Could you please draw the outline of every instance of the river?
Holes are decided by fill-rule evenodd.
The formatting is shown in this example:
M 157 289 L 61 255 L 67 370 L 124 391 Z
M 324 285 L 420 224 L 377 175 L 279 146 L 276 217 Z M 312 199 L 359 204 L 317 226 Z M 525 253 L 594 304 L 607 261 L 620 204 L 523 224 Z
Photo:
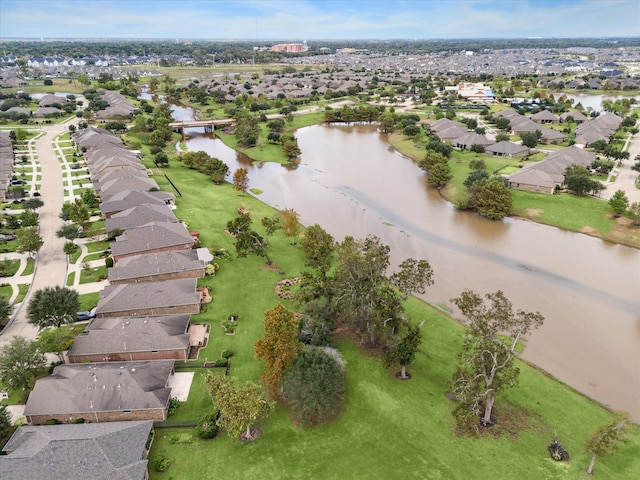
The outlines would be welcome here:
M 428 259 L 435 271 L 435 285 L 429 288 L 423 299 L 431 303 L 451 306 L 450 298 L 458 296 L 465 287 L 482 294 L 502 289 L 517 308 L 540 311 L 546 318 L 545 325 L 529 337 L 523 357 L 571 386 L 611 408 L 628 410 L 636 421 L 640 421 L 640 250 L 607 243 L 595 238 L 509 217 L 503 221 L 491 221 L 470 213 L 457 211 L 434 190 L 425 186 L 423 172 L 409 159 L 390 149 L 386 139 L 371 126 L 330 126 L 320 125 L 301 129 L 295 133 L 303 153 L 296 169 L 273 163 L 253 165 L 247 157 L 237 153 L 212 136 L 191 131 L 187 144 L 189 151 L 203 150 L 224 161 L 233 171 L 241 166 L 249 170 L 250 187 L 262 190 L 261 200 L 279 209 L 294 208 L 305 225 L 318 223 L 340 241 L 346 234 L 361 238 L 373 233 L 391 247 L 393 266 L 408 257 Z

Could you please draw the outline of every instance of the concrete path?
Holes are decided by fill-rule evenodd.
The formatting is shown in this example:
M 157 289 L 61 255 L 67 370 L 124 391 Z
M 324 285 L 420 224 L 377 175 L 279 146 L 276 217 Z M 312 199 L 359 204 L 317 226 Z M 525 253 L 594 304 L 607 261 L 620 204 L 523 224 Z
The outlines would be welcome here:
M 622 161 L 622 166 L 613 168 L 612 174 L 617 178 L 612 182 L 605 182 L 606 188 L 601 194 L 602 198 L 610 199 L 618 189 L 625 192 L 630 204 L 636 202 L 640 202 L 640 190 L 635 186 L 640 173 L 630 169 L 635 163 L 635 157 L 640 154 L 640 134 L 627 137 L 628 150 L 630 154 L 628 159 Z

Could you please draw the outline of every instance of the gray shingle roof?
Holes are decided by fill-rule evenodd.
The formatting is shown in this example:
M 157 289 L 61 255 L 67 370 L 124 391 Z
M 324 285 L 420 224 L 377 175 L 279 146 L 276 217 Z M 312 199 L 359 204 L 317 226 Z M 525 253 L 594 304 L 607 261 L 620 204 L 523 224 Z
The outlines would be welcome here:
M 73 415 L 89 415 L 94 412 L 108 412 L 132 410 L 165 409 L 170 397 L 171 389 L 166 386 L 174 365 L 174 360 L 122 362 L 60 365 L 54 368 L 51 376 L 37 380 L 25 406 L 25 416 L 66 414 Z
M 10 455 L 0 457 L 0 478 L 9 479 L 86 480 L 144 480 L 148 463 L 144 455 L 146 442 L 152 427 L 153 421 L 132 421 L 128 422 L 93 423 L 46 426 L 23 426 L 18 428 L 4 448 Z
M 100 299 L 95 313 L 99 316 L 117 312 L 164 308 L 189 305 L 200 305 L 200 295 L 196 290 L 196 278 L 191 278 L 164 281 L 122 284 L 105 286 L 100 293 Z
M 108 273 L 109 281 L 126 281 L 133 282 L 142 277 L 147 277 L 157 275 L 166 275 L 168 274 L 203 269 L 205 262 L 200 258 L 196 249 L 151 253 L 126 257 L 119 260 L 115 267 L 109 269 Z
M 142 204 L 117 213 L 105 220 L 105 227 L 108 234 L 115 229 L 119 229 L 123 231 L 132 228 L 136 228 L 151 222 L 164 222 L 177 223 L 178 220 L 170 207 L 163 204 Z
M 105 354 L 158 351 L 180 349 L 188 350 L 190 334 L 186 333 L 190 319 L 190 315 L 165 315 L 154 317 L 112 317 L 96 318 L 92 320 L 85 333 L 77 336 L 68 353 L 69 357 L 77 355 Z
M 144 203 L 158 204 L 165 205 L 167 201 L 176 198 L 172 193 L 162 191 L 154 192 L 146 192 L 133 190 L 131 191 L 124 191 L 114 195 L 107 201 L 103 201 L 100 205 L 100 209 L 101 213 L 106 214 L 122 211 Z
M 487 146 L 485 149 L 486 152 L 494 153 L 493 152 L 502 154 L 507 155 L 515 155 L 530 151 L 528 147 L 521 145 L 508 141 L 503 141 Z
M 166 248 L 185 249 L 191 247 L 195 241 L 186 228 L 182 223 L 156 222 L 151 223 L 135 228 L 128 229 L 121 235 L 116 237 L 116 241 L 109 244 L 114 257 L 125 255 L 140 254 L 148 251 Z M 189 245 L 185 248 L 184 245 Z

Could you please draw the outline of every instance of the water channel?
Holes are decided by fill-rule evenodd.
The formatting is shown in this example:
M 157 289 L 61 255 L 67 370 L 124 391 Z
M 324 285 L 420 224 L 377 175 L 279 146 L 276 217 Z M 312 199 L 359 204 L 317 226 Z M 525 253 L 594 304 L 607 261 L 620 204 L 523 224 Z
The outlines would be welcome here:
M 295 133 L 303 153 L 296 168 L 267 163 L 255 165 L 246 157 L 227 147 L 211 134 L 188 131 L 187 147 L 191 151 L 203 150 L 227 163 L 232 172 L 241 166 L 249 170 L 250 187 L 262 190 L 261 200 L 279 209 L 294 208 L 305 225 L 318 223 L 338 240 L 349 234 L 359 239 L 373 233 L 391 247 L 393 266 L 408 257 L 428 259 L 435 272 L 435 285 L 429 288 L 424 299 L 433 304 L 451 305 L 450 299 L 459 295 L 465 287 L 482 294 L 502 289 L 517 308 L 540 311 L 546 318 L 544 326 L 533 334 L 528 341 L 523 357 L 580 391 L 611 408 L 628 410 L 636 421 L 640 421 L 640 251 L 587 236 L 513 218 L 498 222 L 487 220 L 470 213 L 457 211 L 434 190 L 425 186 L 423 173 L 413 162 L 394 151 L 374 126 L 331 126 L 319 125 L 301 129 Z M 175 116 L 185 119 L 185 112 L 178 108 Z

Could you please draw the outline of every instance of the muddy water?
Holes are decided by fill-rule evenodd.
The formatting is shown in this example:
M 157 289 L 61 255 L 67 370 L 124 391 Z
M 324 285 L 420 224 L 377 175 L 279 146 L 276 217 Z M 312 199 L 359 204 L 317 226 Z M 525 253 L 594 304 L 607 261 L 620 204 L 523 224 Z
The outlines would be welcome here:
M 435 285 L 428 289 L 425 299 L 433 304 L 447 304 L 466 287 L 484 293 L 502 289 L 518 308 L 540 311 L 546 318 L 545 325 L 528 339 L 524 357 L 580 391 L 612 408 L 629 410 L 636 421 L 640 421 L 640 250 L 608 244 L 594 238 L 520 220 L 489 221 L 469 213 L 456 211 L 432 189 L 424 187 L 424 173 L 411 161 L 390 149 L 383 136 L 368 126 L 335 127 L 315 126 L 299 130 L 296 135 L 303 153 L 299 167 L 292 169 L 275 164 L 251 165 L 250 161 L 209 136 L 195 135 L 188 143 L 189 151 L 204 150 L 226 162 L 233 171 L 241 165 L 249 170 L 250 186 L 261 189 L 260 199 L 278 208 L 295 208 L 304 224 L 319 223 L 338 240 L 347 235 L 362 238 L 368 234 L 377 235 L 391 247 L 394 266 L 407 257 L 428 259 L 435 271 Z

